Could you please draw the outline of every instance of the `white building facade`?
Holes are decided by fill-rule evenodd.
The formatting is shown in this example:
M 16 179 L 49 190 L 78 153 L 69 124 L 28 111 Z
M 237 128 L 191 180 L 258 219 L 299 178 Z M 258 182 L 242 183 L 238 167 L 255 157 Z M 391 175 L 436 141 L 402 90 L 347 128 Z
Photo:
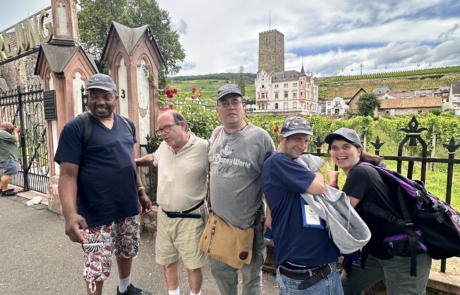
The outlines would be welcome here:
M 330 116 L 343 117 L 347 112 L 349 107 L 347 103 L 350 100 L 344 100 L 343 98 L 339 97 L 335 97 L 335 98 L 331 100 L 327 100 L 325 103 L 325 115 Z
M 270 75 L 264 70 L 260 71 L 255 81 L 256 95 L 256 103 L 254 113 L 296 114 L 307 115 L 318 113 L 318 86 L 314 84 L 313 76 L 306 76 L 303 66 L 300 73 L 294 70 L 281 72 L 276 72 Z

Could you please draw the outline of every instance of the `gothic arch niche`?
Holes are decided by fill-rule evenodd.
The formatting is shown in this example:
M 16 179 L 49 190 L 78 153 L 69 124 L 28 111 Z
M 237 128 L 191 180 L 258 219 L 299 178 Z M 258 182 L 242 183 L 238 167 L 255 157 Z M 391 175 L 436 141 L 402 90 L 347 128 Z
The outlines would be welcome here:
M 118 109 L 119 114 L 125 117 L 129 117 L 129 103 L 131 100 L 131 90 L 128 86 L 128 74 L 126 62 L 124 55 L 120 52 L 116 58 L 114 73 L 114 77 L 116 74 L 115 80 L 117 83 L 118 93 L 119 99 L 118 97 L 119 111 Z
M 83 87 L 85 90 L 86 86 L 85 80 L 88 80 L 86 76 L 81 74 L 85 72 L 78 68 L 72 73 L 72 84 L 73 102 L 73 106 L 74 116 L 78 115 L 84 111 L 84 106 L 83 104 L 81 88 Z
M 68 17 L 66 9 L 66 3 L 63 1 L 57 1 L 56 5 L 57 9 L 58 18 L 58 22 L 57 26 L 58 30 L 58 35 L 68 35 Z
M 146 139 L 147 135 L 152 135 L 150 131 L 150 115 L 151 111 L 150 104 L 151 101 L 150 96 L 150 91 L 151 87 L 148 74 L 146 74 L 146 69 L 148 69 L 148 63 L 142 58 L 139 64 L 136 68 L 137 84 L 137 88 L 138 106 L 139 110 L 138 114 L 139 118 L 139 130 L 140 144 L 146 144 L 147 140 Z

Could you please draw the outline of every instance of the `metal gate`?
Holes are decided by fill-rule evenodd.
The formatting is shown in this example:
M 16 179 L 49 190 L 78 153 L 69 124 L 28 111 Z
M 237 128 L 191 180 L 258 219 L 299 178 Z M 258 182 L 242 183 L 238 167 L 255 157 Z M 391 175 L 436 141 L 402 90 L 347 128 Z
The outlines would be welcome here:
M 19 173 L 11 178 L 10 183 L 17 186 L 23 187 L 23 191 L 34 190 L 46 194 L 46 187 L 49 181 L 48 150 L 47 144 L 46 125 L 44 109 L 44 101 L 43 90 L 40 85 L 34 85 L 23 87 L 19 86 L 15 89 L 6 93 L 0 97 L 0 117 L 2 122 L 8 121 L 21 130 L 18 151 Z

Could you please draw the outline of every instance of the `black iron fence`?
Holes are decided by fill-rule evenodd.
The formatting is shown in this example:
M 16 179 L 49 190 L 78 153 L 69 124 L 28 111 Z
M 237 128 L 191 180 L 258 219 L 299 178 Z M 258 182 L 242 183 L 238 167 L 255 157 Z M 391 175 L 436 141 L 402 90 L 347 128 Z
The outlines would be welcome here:
M 20 86 L 0 96 L 0 115 L 2 122 L 8 121 L 21 129 L 19 145 L 18 147 L 19 151 L 19 173 L 11 178 L 10 183 L 22 187 L 24 191 L 31 190 L 46 193 L 46 186 L 49 181 L 48 150 L 47 144 L 46 123 L 44 111 L 44 102 L 43 91 L 40 85 L 35 85 L 22 88 Z

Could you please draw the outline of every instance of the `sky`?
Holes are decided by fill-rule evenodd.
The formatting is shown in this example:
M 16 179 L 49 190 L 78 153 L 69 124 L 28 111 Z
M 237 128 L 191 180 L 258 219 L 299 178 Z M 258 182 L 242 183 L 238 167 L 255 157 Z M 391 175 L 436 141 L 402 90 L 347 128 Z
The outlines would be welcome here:
M 181 63 L 182 69 L 178 75 L 198 75 L 214 73 L 239 72 L 240 66 L 244 66 L 244 72 L 256 73 L 258 69 L 258 33 L 274 29 L 284 34 L 285 50 L 285 70 L 300 70 L 301 66 L 318 77 L 365 73 L 388 72 L 460 65 L 460 1 L 456 0 L 323 0 L 319 1 L 283 0 L 196 0 L 192 1 L 180 0 L 157 0 L 161 8 L 169 12 L 173 29 L 180 33 L 180 41 L 186 53 L 186 59 Z M 12 6 L 10 0 L 0 0 L 2 15 L 0 19 L 0 32 L 51 4 L 51 0 L 15 0 Z

